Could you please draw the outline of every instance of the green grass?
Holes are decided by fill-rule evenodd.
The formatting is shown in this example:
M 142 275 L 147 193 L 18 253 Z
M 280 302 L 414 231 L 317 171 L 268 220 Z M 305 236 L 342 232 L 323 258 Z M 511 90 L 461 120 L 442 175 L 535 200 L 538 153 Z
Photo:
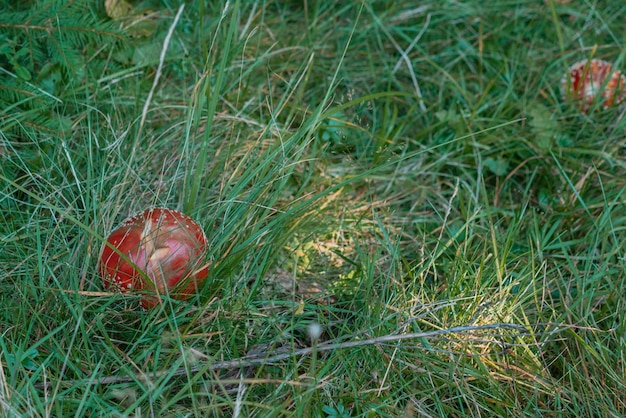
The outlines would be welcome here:
M 125 17 L 126 29 L 108 17 L 103 2 L 33 1 L 1 9 L 0 92 L 0 415 L 5 416 L 620 416 L 626 415 L 625 305 L 626 177 L 624 108 L 598 109 L 586 116 L 560 98 L 559 80 L 570 63 L 593 56 L 625 65 L 624 2 L 457 1 L 268 1 L 190 2 L 171 1 L 133 1 L 133 8 L 149 18 Z M 196 299 L 185 302 L 170 301 L 151 311 L 140 310 L 137 296 L 104 293 L 96 267 L 103 237 L 129 215 L 155 205 L 181 209 L 203 225 L 211 245 L 206 258 L 213 264 L 208 282 Z M 309 337 L 310 324 L 321 325 L 320 340 Z

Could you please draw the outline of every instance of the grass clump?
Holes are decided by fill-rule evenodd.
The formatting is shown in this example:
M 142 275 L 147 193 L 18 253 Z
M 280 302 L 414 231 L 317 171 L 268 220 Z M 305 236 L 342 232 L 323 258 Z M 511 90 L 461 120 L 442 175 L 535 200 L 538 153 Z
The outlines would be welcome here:
M 32 0 L 27 6 L 2 6 L 0 64 L 0 162 L 0 409 L 8 416 L 202 416 L 213 415 L 254 416 L 624 416 L 624 220 L 623 107 L 580 114 L 575 105 L 563 101 L 557 85 L 570 63 L 593 56 L 622 64 L 621 33 L 625 5 L 617 0 L 578 5 L 555 1 L 432 3 L 360 1 L 153 2 L 101 3 Z M 171 301 L 151 311 L 139 310 L 137 296 L 103 293 L 95 264 L 104 236 L 127 216 L 153 205 L 181 209 L 205 227 L 209 241 L 210 277 L 200 295 L 188 302 Z

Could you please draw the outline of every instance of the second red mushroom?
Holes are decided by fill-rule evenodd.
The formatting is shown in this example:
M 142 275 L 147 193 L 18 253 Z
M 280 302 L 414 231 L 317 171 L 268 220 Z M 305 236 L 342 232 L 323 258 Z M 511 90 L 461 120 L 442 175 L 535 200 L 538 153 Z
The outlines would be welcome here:
M 626 100 L 626 77 L 618 70 L 613 68 L 613 65 L 609 62 L 597 59 L 583 60 L 572 65 L 569 69 L 568 73 L 561 79 L 561 87 L 564 98 L 576 101 L 581 111 L 587 113 L 596 99 L 602 100 L 603 108 L 606 109 L 613 105 L 618 105 Z M 597 97 L 601 95 L 601 99 Z

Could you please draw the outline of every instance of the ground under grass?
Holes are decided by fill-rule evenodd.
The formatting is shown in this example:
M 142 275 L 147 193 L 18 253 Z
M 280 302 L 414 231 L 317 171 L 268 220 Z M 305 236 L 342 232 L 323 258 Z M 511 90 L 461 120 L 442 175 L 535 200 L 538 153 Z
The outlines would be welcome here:
M 624 107 L 596 107 L 586 115 L 560 97 L 559 82 L 567 67 L 580 59 L 603 58 L 625 68 L 624 1 L 315 1 L 105 1 L 34 0 L 0 8 L 0 410 L 4 416 L 486 416 L 625 416 L 626 408 L 625 354 L 626 126 Z M 172 300 L 149 312 L 139 308 L 139 296 L 105 293 L 95 265 L 105 235 L 125 218 L 152 205 L 180 209 L 201 223 L 209 238 L 210 277 L 199 296 L 186 302 Z

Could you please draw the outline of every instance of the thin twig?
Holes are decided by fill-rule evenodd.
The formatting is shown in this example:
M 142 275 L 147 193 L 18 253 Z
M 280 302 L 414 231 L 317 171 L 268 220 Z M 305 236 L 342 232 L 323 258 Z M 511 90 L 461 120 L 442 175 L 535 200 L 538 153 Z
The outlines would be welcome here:
M 138 380 L 155 379 L 167 374 L 170 377 L 186 375 L 188 373 L 204 373 L 208 371 L 240 369 L 247 367 L 273 364 L 290 358 L 308 356 L 314 351 L 312 347 L 295 350 L 276 350 L 277 354 L 269 356 L 267 352 L 255 354 L 232 360 L 211 363 L 203 362 L 188 368 L 182 367 L 173 371 L 165 370 L 152 373 L 146 373 L 141 376 L 134 375 L 120 376 L 109 376 L 96 379 L 81 379 L 58 382 L 68 386 L 75 385 L 85 386 L 91 384 L 105 385 L 132 382 Z M 339 343 L 327 343 L 319 344 L 316 348 L 317 352 L 322 352 L 388 343 L 402 340 L 413 339 L 432 338 L 444 335 L 499 329 L 510 329 L 522 332 L 528 332 L 527 328 L 517 324 L 505 323 L 475 326 L 462 326 L 433 331 L 403 334 L 394 334 L 362 340 L 356 340 Z M 39 389 L 45 389 L 52 386 L 52 383 L 42 382 L 34 386 Z
M 403 60 L 405 62 L 409 71 L 412 71 L 411 63 L 408 55 L 413 48 L 419 41 L 426 31 L 430 23 L 431 16 L 430 12 L 426 18 L 424 25 L 420 31 L 410 44 L 405 50 L 400 49 L 399 51 L 401 55 L 401 59 L 397 62 L 392 71 L 392 73 L 397 72 L 401 65 Z
M 408 54 L 413 47 L 417 44 L 429 26 L 431 14 L 428 14 L 426 21 L 422 29 L 414 39 L 406 50 L 403 50 L 401 46 L 397 43 L 389 31 L 382 29 L 401 56 L 401 58 L 393 69 L 392 73 L 395 73 L 399 68 L 401 61 L 405 62 L 408 71 L 415 89 L 416 94 L 419 100 L 419 104 L 420 108 L 423 112 L 427 111 L 418 81 L 412 66 L 411 61 L 408 56 Z
M 143 107 L 142 114 L 138 130 L 138 137 L 142 131 L 153 95 L 159 82 L 167 52 L 174 30 L 181 15 L 184 9 L 185 4 L 183 3 L 179 8 L 172 24 L 169 29 L 164 41 L 157 70 L 153 83 Z

